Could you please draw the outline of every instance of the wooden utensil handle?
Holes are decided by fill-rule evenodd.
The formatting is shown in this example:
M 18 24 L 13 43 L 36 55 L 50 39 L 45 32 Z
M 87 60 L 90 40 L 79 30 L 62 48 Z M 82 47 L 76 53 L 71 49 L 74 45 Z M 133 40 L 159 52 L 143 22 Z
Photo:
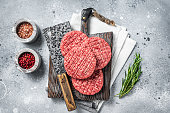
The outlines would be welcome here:
M 57 75 L 57 76 L 60 83 L 61 88 L 64 98 L 68 111 L 72 111 L 76 109 L 75 101 L 74 100 L 71 90 L 67 77 L 66 73 L 64 73 Z

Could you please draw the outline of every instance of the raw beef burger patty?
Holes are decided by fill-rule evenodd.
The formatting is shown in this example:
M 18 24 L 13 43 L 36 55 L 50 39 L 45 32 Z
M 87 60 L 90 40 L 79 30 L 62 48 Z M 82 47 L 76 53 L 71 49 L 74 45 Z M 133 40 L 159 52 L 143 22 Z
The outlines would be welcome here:
M 89 38 L 85 40 L 84 41 L 82 45 L 82 46 L 89 47 L 87 46 L 91 47 L 91 51 L 92 51 L 96 59 L 96 66 L 95 70 L 101 69 L 105 67 L 109 62 L 111 58 L 111 49 L 109 45 L 104 39 L 97 37 L 93 37 Z
M 76 79 L 72 78 L 72 83 L 75 89 L 79 91 L 81 93 L 87 95 L 93 95 L 97 93 L 102 89 L 103 83 L 103 74 L 102 70 L 96 70 L 89 78 L 80 80 L 81 79 Z
M 74 78 L 79 79 L 84 79 L 89 77 L 90 76 L 91 76 L 95 69 L 96 65 L 96 60 L 93 53 L 91 52 L 90 48 L 74 47 L 74 48 L 70 50 L 64 58 L 64 66 L 66 71 L 68 75 Z
M 73 31 L 66 33 L 63 38 L 60 45 L 61 52 L 64 57 L 73 47 L 77 46 L 78 47 L 79 45 L 80 47 L 83 41 L 84 40 L 88 38 L 86 34 L 85 34 L 80 31 Z

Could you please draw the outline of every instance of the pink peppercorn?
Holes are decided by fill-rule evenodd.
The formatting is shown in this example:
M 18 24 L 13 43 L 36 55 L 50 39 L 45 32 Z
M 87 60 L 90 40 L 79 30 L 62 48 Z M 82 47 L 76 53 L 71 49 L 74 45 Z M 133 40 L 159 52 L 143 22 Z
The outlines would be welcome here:
M 22 53 L 19 57 L 18 62 L 21 67 L 25 69 L 29 69 L 33 67 L 35 63 L 35 58 L 33 54 L 29 52 L 24 52 L 26 53 Z

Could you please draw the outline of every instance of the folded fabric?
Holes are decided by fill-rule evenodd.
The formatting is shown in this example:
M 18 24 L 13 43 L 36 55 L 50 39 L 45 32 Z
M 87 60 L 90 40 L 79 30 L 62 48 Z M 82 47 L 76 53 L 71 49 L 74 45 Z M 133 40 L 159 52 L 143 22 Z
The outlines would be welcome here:
M 105 32 L 113 32 L 113 47 L 115 51 L 114 52 L 112 57 L 113 57 L 112 63 L 112 67 L 111 74 L 112 72 L 111 79 L 111 87 L 113 83 L 123 67 L 131 53 L 134 47 L 135 47 L 136 41 L 132 40 L 133 39 L 128 38 L 128 33 L 126 30 L 126 28 L 118 25 L 114 26 L 112 26 L 102 22 L 96 18 L 95 17 L 91 17 L 89 20 L 90 26 L 89 25 L 89 30 L 90 34 L 100 33 Z M 92 112 L 98 112 L 103 104 L 105 102 L 103 101 L 98 100 L 96 101 L 87 102 L 85 101 L 75 101 L 80 104 L 78 105 L 82 108 Z M 73 30 L 80 30 L 81 24 L 81 14 L 77 14 L 73 13 L 70 23 Z

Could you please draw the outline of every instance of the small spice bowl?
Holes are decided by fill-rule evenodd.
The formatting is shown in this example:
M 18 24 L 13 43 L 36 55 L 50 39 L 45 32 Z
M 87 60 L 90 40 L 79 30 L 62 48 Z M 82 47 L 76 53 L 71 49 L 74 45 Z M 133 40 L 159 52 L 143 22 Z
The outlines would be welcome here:
M 16 56 L 15 60 L 17 68 L 21 71 L 25 73 L 29 73 L 33 72 L 39 68 L 41 63 L 41 58 L 39 54 L 35 51 L 31 49 L 27 48 L 25 48 L 21 50 L 16 54 Z
M 13 29 L 12 27 L 12 31 L 15 37 L 19 40 L 24 43 L 29 43 L 34 42 L 37 38 L 39 34 L 40 31 L 37 25 L 32 21 L 28 19 L 21 19 L 19 20 L 15 23 Z

